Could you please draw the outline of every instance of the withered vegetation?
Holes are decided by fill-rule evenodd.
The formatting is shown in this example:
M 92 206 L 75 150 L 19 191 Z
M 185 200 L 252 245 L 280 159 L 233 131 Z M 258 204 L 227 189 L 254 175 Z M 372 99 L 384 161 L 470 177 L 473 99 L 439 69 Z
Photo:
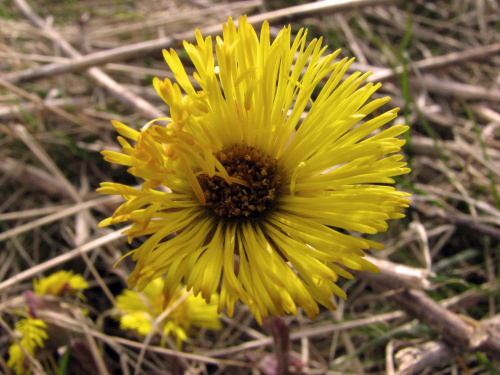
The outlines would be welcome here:
M 289 373 L 320 374 L 494 374 L 500 367 L 500 70 L 500 4 L 489 0 L 345 1 L 343 5 L 284 0 L 269 2 L 254 0 L 236 2 L 208 0 L 110 1 L 84 0 L 52 1 L 5 0 L 0 7 L 0 350 L 0 372 L 9 374 L 6 364 L 14 326 L 26 304 L 23 292 L 32 289 L 32 279 L 63 268 L 82 273 L 91 284 L 84 306 L 75 302 L 69 315 L 53 311 L 44 318 L 79 342 L 73 348 L 65 373 L 154 374 L 172 373 L 207 374 L 276 374 L 288 366 Z M 197 331 L 181 353 L 169 339 L 163 344 L 157 336 L 144 341 L 120 329 L 113 317 L 114 302 L 133 266 L 128 259 L 113 267 L 115 262 L 138 243 L 128 244 L 118 228 L 97 229 L 97 222 L 111 215 L 121 200 L 94 193 L 101 180 L 137 184 L 123 168 L 102 162 L 101 150 L 119 150 L 111 119 L 139 127 L 168 110 L 150 84 L 153 77 L 174 79 L 161 55 L 162 48 L 182 49 L 182 39 L 193 38 L 195 27 L 215 36 L 229 16 L 247 14 L 257 26 L 265 19 L 270 20 L 272 33 L 291 22 L 293 28 L 308 27 L 312 36 L 323 35 L 331 50 L 342 48 L 342 56 L 356 56 L 350 71 L 373 71 L 369 81 L 384 83 L 377 96 L 392 96 L 391 104 L 401 108 L 397 122 L 411 125 L 404 152 L 413 173 L 396 180 L 400 188 L 414 194 L 406 218 L 392 223 L 388 231 L 374 239 L 386 245 L 386 250 L 370 252 L 382 271 L 377 275 L 365 273 L 340 284 L 349 296 L 334 313 L 324 309 L 313 323 L 301 313 L 258 326 L 245 305 L 239 304 L 233 318 L 222 317 L 224 329 L 216 332 Z M 41 358 L 40 367 L 51 369 Z M 56 363 L 63 356 L 53 352 Z

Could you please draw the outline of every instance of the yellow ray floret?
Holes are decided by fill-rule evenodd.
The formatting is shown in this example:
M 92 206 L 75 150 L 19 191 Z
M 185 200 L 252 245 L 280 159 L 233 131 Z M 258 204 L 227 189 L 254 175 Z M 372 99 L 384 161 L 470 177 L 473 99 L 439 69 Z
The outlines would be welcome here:
M 197 31 L 195 44 L 185 42 L 184 47 L 196 70 L 191 80 L 175 50 L 164 51 L 164 56 L 177 81 L 154 79 L 154 88 L 170 108 L 170 117 L 153 120 L 138 131 L 114 121 L 124 153 L 104 151 L 105 160 L 130 167 L 128 172 L 144 181 L 139 190 L 116 183 L 103 183 L 98 192 L 121 195 L 125 200 L 112 217 L 101 222 L 100 226 L 130 221 L 133 225 L 126 232 L 129 238 L 147 235 L 148 239 L 132 252 L 136 267 L 128 279 L 129 286 L 142 290 L 162 276 L 165 280 L 164 295 L 167 301 L 174 297 L 180 284 L 212 304 L 214 294 L 219 290 L 218 309 L 232 315 L 237 300 L 246 304 L 259 322 L 268 315 L 296 314 L 299 305 L 312 320 L 319 311 L 319 305 L 335 309 L 334 295 L 346 298 L 344 291 L 336 284 L 339 276 L 352 278 L 346 268 L 376 272 L 377 268 L 364 259 L 364 249 L 384 247 L 363 237 L 349 235 L 348 231 L 371 234 L 387 231 L 387 220 L 401 218 L 409 195 L 392 187 L 394 177 L 410 172 L 399 152 L 405 142 L 398 137 L 409 128 L 403 125 L 387 126 L 396 117 L 397 109 L 383 110 L 390 98 L 368 100 L 382 85 L 364 82 L 370 73 L 344 76 L 353 59 L 338 59 L 340 50 L 327 55 L 321 38 L 307 42 L 307 30 L 301 29 L 293 39 L 290 26 L 284 28 L 271 40 L 268 22 L 264 23 L 259 35 L 243 16 L 236 25 L 231 18 L 223 26 L 222 37 L 205 38 Z M 168 125 L 155 125 L 158 120 L 168 121 Z

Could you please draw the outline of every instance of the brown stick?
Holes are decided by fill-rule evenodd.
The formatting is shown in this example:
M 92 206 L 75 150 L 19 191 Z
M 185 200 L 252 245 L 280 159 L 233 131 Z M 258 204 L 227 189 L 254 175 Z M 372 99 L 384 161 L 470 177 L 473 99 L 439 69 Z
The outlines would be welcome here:
M 500 358 L 500 337 L 493 331 L 489 330 L 480 323 L 471 319 L 463 318 L 443 307 L 427 295 L 424 291 L 405 288 L 396 291 L 393 284 L 388 284 L 384 274 L 375 274 L 368 272 L 358 272 L 357 276 L 365 281 L 373 288 L 380 291 L 394 291 L 389 297 L 404 309 L 410 315 L 415 317 L 442 336 L 443 340 L 456 349 L 462 352 L 477 350 L 481 350 L 495 358 Z
M 500 229 L 476 221 L 468 215 L 460 214 L 455 214 L 448 212 L 441 208 L 432 205 L 421 203 L 415 203 L 411 206 L 416 209 L 423 214 L 428 217 L 438 217 L 452 224 L 459 226 L 464 226 L 473 230 L 479 233 L 484 234 L 493 238 L 500 240 Z
M 430 92 L 444 96 L 454 97 L 458 97 L 462 99 L 469 99 L 478 100 L 483 99 L 491 101 L 500 102 L 500 90 L 493 88 L 488 88 L 470 84 L 467 84 L 447 79 L 440 79 L 428 74 L 418 78 L 410 78 L 411 84 L 421 86 Z
M 436 341 L 428 341 L 424 343 L 409 347 L 406 347 L 398 351 L 395 355 L 396 362 L 398 362 L 398 368 L 397 375 L 415 375 L 420 374 L 427 368 L 434 368 L 443 362 L 451 359 L 454 355 L 453 348 L 448 344 L 440 339 Z M 498 324 L 500 319 L 500 315 L 496 315 L 496 316 L 482 320 L 481 319 L 481 324 L 485 326 L 488 330 L 490 329 L 494 330 Z
M 484 46 L 463 51 L 450 53 L 445 55 L 433 57 L 415 62 L 410 64 L 409 74 L 412 68 L 421 72 L 427 72 L 456 64 L 461 62 L 473 60 L 485 59 L 500 53 L 500 43 L 495 43 L 490 45 Z M 384 69 L 375 72 L 367 79 L 372 82 L 378 82 L 394 78 L 395 76 L 403 73 L 403 66 L 399 66 L 394 69 Z
M 37 97 L 40 101 L 25 102 L 18 105 L 11 105 L 3 107 L 0 107 L 0 121 L 8 121 L 22 118 L 25 113 L 34 114 L 32 113 L 38 112 L 45 113 L 51 111 L 52 108 L 62 109 L 68 106 L 75 108 L 82 108 L 88 103 L 89 99 L 84 97 L 73 97 L 42 100 Z

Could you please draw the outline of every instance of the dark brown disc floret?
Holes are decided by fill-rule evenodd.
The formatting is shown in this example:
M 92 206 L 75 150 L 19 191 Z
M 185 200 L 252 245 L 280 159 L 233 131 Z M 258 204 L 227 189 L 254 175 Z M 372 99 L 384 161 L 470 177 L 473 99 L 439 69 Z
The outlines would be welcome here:
M 216 176 L 200 175 L 198 179 L 204 193 L 206 204 L 214 214 L 221 218 L 228 219 L 258 219 L 270 211 L 281 191 L 281 178 L 278 172 L 277 161 L 263 154 L 260 150 L 249 146 L 235 145 L 221 150 L 215 156 L 224 167 L 229 175 L 235 179 L 242 181 L 242 183 L 234 182 L 230 184 L 223 178 Z

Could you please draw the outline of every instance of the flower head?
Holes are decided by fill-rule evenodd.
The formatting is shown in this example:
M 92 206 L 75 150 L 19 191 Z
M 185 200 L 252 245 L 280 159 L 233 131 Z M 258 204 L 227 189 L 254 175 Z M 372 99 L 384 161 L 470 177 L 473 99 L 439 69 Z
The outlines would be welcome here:
M 41 295 L 60 296 L 67 293 L 74 293 L 80 290 L 89 288 L 88 284 L 80 274 L 73 274 L 73 271 L 69 271 L 61 270 L 50 275 L 50 276 L 40 279 L 33 279 L 33 290 L 36 295 Z
M 7 365 L 14 370 L 17 375 L 28 374 L 31 367 L 31 363 L 27 360 L 27 355 L 34 359 L 37 349 L 44 347 L 44 341 L 48 339 L 48 335 L 46 331 L 47 325 L 43 320 L 30 318 L 25 318 L 16 323 L 15 328 L 15 332 L 19 338 L 19 343 L 13 343 L 9 349 L 9 359 Z
M 154 332 L 161 330 L 164 335 L 173 334 L 177 339 L 178 348 L 183 341 L 187 340 L 190 328 L 195 327 L 217 330 L 221 328 L 217 310 L 217 295 L 212 296 L 211 303 L 207 305 L 204 299 L 186 291 L 186 287 L 179 287 L 170 300 L 165 303 L 163 293 L 164 283 L 162 279 L 158 278 L 147 285 L 141 293 L 130 290 L 124 290 L 122 294 L 117 297 L 117 306 L 120 312 L 120 327 L 125 330 L 129 329 L 134 330 L 142 336 L 148 335 L 153 328 L 155 320 L 165 313 L 165 317 L 159 323 Z
M 128 280 L 129 286 L 141 290 L 153 280 L 165 274 L 165 299 L 170 301 L 182 279 L 188 289 L 210 302 L 214 292 L 220 288 L 219 312 L 225 307 L 231 317 L 237 299 L 247 304 L 259 322 L 270 313 L 275 316 L 295 312 L 298 304 L 312 320 L 319 311 L 318 303 L 334 310 L 333 293 L 345 299 L 345 292 L 335 284 L 338 276 L 353 277 L 346 269 L 377 271 L 376 267 L 364 259 L 364 249 L 383 247 L 375 242 L 350 235 L 347 231 L 373 234 L 387 230 L 387 220 L 403 217 L 402 209 L 408 205 L 407 194 L 394 190 L 392 177 L 409 172 L 398 152 L 405 141 L 395 138 L 407 130 L 407 126 L 382 127 L 396 117 L 397 108 L 373 116 L 390 98 L 366 101 L 381 85 L 362 84 L 368 74 L 355 73 L 341 81 L 352 59 L 335 60 L 340 51 L 325 56 L 321 38 L 306 43 L 307 30 L 301 29 L 292 41 L 291 26 L 284 28 L 271 43 L 268 23 L 263 24 L 259 38 L 245 17 L 241 17 L 237 28 L 231 18 L 223 27 L 223 38 L 216 37 L 215 54 L 211 37 L 204 38 L 197 30 L 195 45 L 185 42 L 184 46 L 196 69 L 194 77 L 201 89 L 194 88 L 175 50 L 164 51 L 164 56 L 177 81 L 155 79 L 153 83 L 157 92 L 170 107 L 170 117 L 153 120 L 138 131 L 114 121 L 124 153 L 104 151 L 106 161 L 129 166 L 128 172 L 144 180 L 140 190 L 117 183 L 103 183 L 98 192 L 121 195 L 126 201 L 101 226 L 131 221 L 133 225 L 126 232 L 130 238 L 149 235 L 148 241 L 132 252 L 136 267 Z M 169 122 L 167 126 L 155 125 L 160 120 Z
M 9 355 L 8 366 L 14 369 L 17 374 L 24 374 L 28 373 L 32 363 L 28 361 L 27 355 L 34 360 L 40 348 L 44 348 L 45 344 L 49 340 L 49 344 L 59 343 L 61 345 L 65 344 L 65 340 L 68 336 L 65 331 L 54 327 L 43 320 L 37 318 L 37 312 L 45 310 L 54 310 L 60 313 L 66 310 L 52 301 L 48 300 L 40 296 L 51 296 L 62 297 L 67 294 L 76 294 L 79 298 L 84 298 L 83 294 L 79 293 L 79 290 L 88 289 L 88 284 L 80 274 L 73 274 L 73 271 L 67 271 L 61 270 L 41 279 L 33 279 L 33 291 L 26 291 L 23 293 L 26 299 L 28 310 L 27 316 L 15 324 L 15 332 L 19 338 L 18 343 L 14 342 L 9 349 Z M 48 331 L 51 331 L 50 341 Z

